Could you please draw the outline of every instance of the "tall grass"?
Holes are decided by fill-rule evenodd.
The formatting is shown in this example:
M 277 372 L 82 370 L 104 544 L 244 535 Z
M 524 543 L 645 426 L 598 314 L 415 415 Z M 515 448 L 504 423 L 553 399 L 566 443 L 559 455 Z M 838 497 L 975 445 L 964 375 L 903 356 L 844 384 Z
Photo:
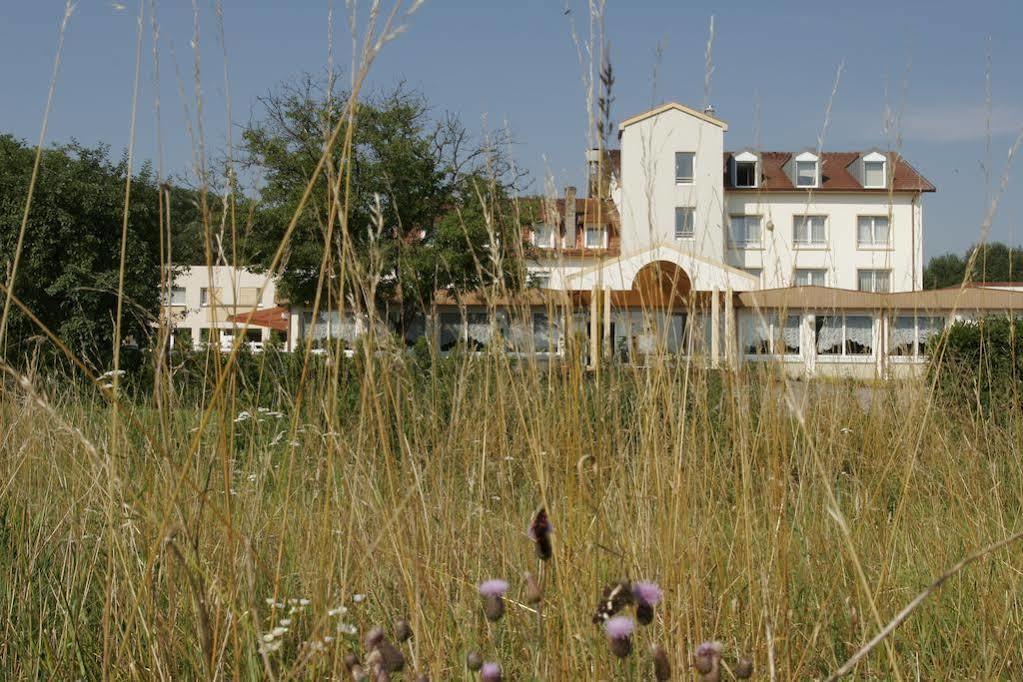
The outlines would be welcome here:
M 365 655 L 364 637 L 377 625 L 403 650 L 409 671 L 427 672 L 435 679 L 470 679 L 464 663 L 470 651 L 501 664 L 507 679 L 638 679 L 654 675 L 649 647 L 663 646 L 679 680 L 694 677 L 693 652 L 701 641 L 722 641 L 728 678 L 738 656 L 752 659 L 756 677 L 785 680 L 825 676 L 839 667 L 933 579 L 965 555 L 1020 531 L 1022 425 L 1018 410 L 996 421 L 941 398 L 919 383 L 790 382 L 774 367 L 723 373 L 661 354 L 643 369 L 611 366 L 592 374 L 575 354 L 551 365 L 496 354 L 412 355 L 380 337 L 350 360 L 337 353 L 320 362 L 304 347 L 289 361 L 269 352 L 251 360 L 211 353 L 201 367 L 160 364 L 152 395 L 92 388 L 5 364 L 0 407 L 0 668 L 11 678 L 345 678 L 348 654 Z M 859 676 L 880 678 L 1009 678 L 1021 675 L 1021 561 L 1011 548 L 954 575 L 855 669 Z M 652 624 L 635 633 L 633 655 L 619 661 L 591 619 L 604 586 L 620 580 L 655 580 L 665 592 Z M 401 30 L 373 3 L 345 120 L 350 120 L 367 69 L 381 46 Z M 374 282 L 351 253 L 326 250 L 320 273 L 341 271 L 328 302 Z M 509 581 L 505 617 L 487 621 L 476 585 L 492 577 Z M 527 529 L 538 507 L 546 508 L 554 528 L 552 559 L 539 563 Z M 332 180 L 328 232 L 345 230 L 344 165 L 318 168 Z M 604 67 L 599 16 L 585 54 Z M 526 594 L 526 573 L 537 578 L 542 600 Z M 325 130 L 328 146 L 352 144 L 349 138 Z M 399 621 L 407 621 L 413 636 L 401 643 Z M 278 270 L 287 236 L 270 269 Z M 187 392 L 173 378 L 186 372 Z
M 464 357 L 424 371 L 400 354 L 366 355 L 356 363 L 348 399 L 331 398 L 329 373 L 311 375 L 304 404 L 296 407 L 285 392 L 266 406 L 220 398 L 193 454 L 188 454 L 200 411 L 184 404 L 167 416 L 166 436 L 152 444 L 130 425 L 118 433 L 120 458 L 108 461 L 107 407 L 58 388 L 4 401 L 0 570 L 4 619 L 0 667 L 17 676 L 94 677 L 100 672 L 104 591 L 110 588 L 111 672 L 126 677 L 341 675 L 343 655 L 362 646 L 338 624 L 353 624 L 359 633 L 405 618 L 411 623 L 410 667 L 430 670 L 437 679 L 458 678 L 465 652 L 476 649 L 501 662 L 510 677 L 609 679 L 623 673 L 590 619 L 603 586 L 620 578 L 657 580 L 666 593 L 653 625 L 639 632 L 635 668 L 642 668 L 646 645 L 660 642 L 680 669 L 700 640 L 719 639 L 780 679 L 820 676 L 835 668 L 875 631 L 869 599 L 882 614 L 893 614 L 943 569 L 977 547 L 1000 540 L 1019 527 L 1021 472 L 1019 423 L 995 426 L 941 404 L 925 416 L 917 385 L 810 385 L 800 403 L 809 436 L 779 399 L 777 376 L 718 376 L 687 366 L 606 372 L 600 385 L 580 371 L 550 372 L 492 357 Z M 1018 559 L 999 554 L 952 580 L 893 635 L 895 661 L 905 677 L 1013 677 L 1021 652 Z M 526 529 L 537 506 L 546 505 L 554 526 L 554 558 L 541 569 L 544 602 L 540 617 L 522 599 L 523 574 L 539 570 Z M 512 582 L 507 617 L 494 625 L 484 622 L 475 584 L 493 576 Z M 847 547 L 830 514 L 827 487 L 834 491 L 872 592 L 860 590 Z M 158 434 L 162 416 L 145 403 L 125 407 L 125 423 Z M 260 655 L 261 639 L 284 619 L 292 619 L 280 649 Z M 861 664 L 861 675 L 895 676 L 879 653 Z M 103 514 L 108 504 L 119 512 L 111 525 Z M 294 599 L 310 600 L 293 614 Z

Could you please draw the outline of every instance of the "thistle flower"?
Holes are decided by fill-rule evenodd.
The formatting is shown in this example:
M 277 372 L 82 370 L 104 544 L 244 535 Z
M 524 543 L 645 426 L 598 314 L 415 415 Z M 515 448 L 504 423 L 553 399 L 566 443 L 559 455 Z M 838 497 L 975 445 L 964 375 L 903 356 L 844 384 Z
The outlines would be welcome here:
M 633 584 L 633 596 L 636 603 L 636 617 L 638 622 L 643 625 L 649 625 L 653 620 L 654 614 L 653 607 L 658 603 L 661 598 L 663 593 L 657 584 L 652 582 L 637 582 Z
M 620 658 L 625 658 L 631 653 L 632 649 L 631 637 L 635 629 L 635 624 L 632 619 L 624 616 L 618 616 L 608 619 L 604 626 L 608 640 L 610 649 L 614 655 Z
M 742 657 L 737 660 L 733 669 L 733 673 L 737 679 L 748 679 L 752 676 L 753 670 L 753 664 L 751 660 L 744 657 Z
M 404 642 L 408 640 L 414 635 L 411 626 L 407 620 L 402 619 L 395 623 L 395 638 L 400 642 Z
M 495 662 L 489 662 L 483 664 L 480 670 L 480 678 L 481 682 L 501 682 L 503 678 L 501 668 L 499 664 Z
M 527 572 L 524 577 L 525 579 L 525 586 L 524 601 L 528 604 L 534 605 L 539 603 L 542 599 L 542 591 L 536 579 L 532 573 Z
M 653 660 L 655 681 L 663 682 L 671 679 L 671 668 L 669 659 L 666 651 L 663 646 L 657 645 L 651 646 L 651 656 Z
M 374 627 L 366 634 L 365 641 L 365 645 L 368 650 L 372 650 L 376 648 L 379 643 L 384 639 L 384 633 L 382 629 L 378 627 Z
M 466 656 L 466 665 L 467 669 L 473 672 L 479 671 L 484 663 L 481 656 L 477 651 L 469 651 Z
M 717 641 L 708 641 L 702 643 L 696 647 L 694 664 L 698 672 L 711 679 L 717 679 L 718 675 L 719 663 L 723 647 L 721 643 Z
M 545 561 L 551 558 L 552 554 L 552 546 L 550 536 L 552 529 L 545 507 L 541 507 L 536 513 L 528 531 L 529 536 L 534 542 L 537 555 L 540 559 Z
M 507 591 L 509 586 L 506 581 L 498 579 L 490 579 L 481 583 L 478 588 L 479 593 L 484 599 L 483 609 L 487 619 L 493 622 L 500 620 L 503 615 L 505 610 L 503 596 Z

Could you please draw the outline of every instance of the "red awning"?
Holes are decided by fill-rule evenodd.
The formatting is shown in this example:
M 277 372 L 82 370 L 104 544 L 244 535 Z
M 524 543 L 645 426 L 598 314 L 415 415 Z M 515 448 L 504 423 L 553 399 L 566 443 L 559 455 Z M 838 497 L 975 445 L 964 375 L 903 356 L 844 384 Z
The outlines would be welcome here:
M 276 307 L 256 310 L 237 314 L 229 317 L 227 321 L 258 327 L 266 327 L 274 330 L 283 331 L 288 331 L 290 313 L 287 307 L 280 306 Z

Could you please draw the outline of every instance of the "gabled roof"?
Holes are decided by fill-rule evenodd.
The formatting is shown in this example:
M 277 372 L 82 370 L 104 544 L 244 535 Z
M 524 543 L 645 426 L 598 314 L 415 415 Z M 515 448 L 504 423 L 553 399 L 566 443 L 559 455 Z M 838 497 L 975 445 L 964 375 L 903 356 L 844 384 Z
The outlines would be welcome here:
M 841 192 L 856 191 L 884 193 L 889 191 L 934 192 L 936 188 L 899 154 L 894 152 L 885 153 L 893 166 L 892 186 L 883 188 L 865 188 L 850 171 L 850 166 L 861 157 L 862 152 L 821 152 L 821 182 L 814 192 Z M 729 169 L 734 152 L 724 152 L 724 189 L 729 191 L 744 192 L 783 191 L 788 192 L 807 191 L 807 188 L 796 188 L 784 169 L 785 164 L 796 155 L 792 152 L 767 151 L 759 153 L 761 177 L 756 188 L 734 187 Z
M 728 131 L 728 125 L 724 121 L 676 102 L 670 102 L 627 119 L 622 122 L 619 126 L 620 131 L 626 127 L 671 110 L 679 111 L 687 114 L 719 127 L 724 131 Z

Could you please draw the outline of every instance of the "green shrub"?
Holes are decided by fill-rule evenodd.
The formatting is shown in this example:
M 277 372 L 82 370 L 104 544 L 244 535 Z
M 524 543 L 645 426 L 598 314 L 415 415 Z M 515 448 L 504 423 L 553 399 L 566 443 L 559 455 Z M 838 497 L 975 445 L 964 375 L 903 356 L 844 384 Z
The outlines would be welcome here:
M 1006 317 L 991 316 L 974 321 L 961 321 L 954 323 L 944 336 L 934 339 L 928 350 L 932 359 L 930 371 L 940 394 L 963 405 L 968 405 L 987 414 L 1006 414 L 1012 412 L 1009 407 L 1019 408 L 1023 376 L 1023 320 L 1011 320 Z

